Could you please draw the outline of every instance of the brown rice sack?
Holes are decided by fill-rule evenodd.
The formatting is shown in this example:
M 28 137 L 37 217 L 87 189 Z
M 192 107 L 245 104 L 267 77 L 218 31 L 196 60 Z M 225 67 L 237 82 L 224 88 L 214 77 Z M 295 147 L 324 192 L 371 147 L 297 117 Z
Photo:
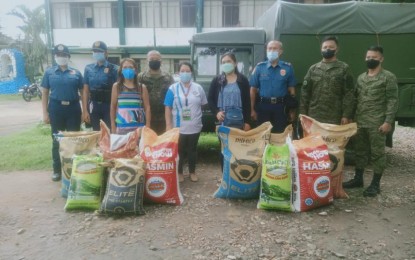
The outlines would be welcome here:
M 109 129 L 101 119 L 100 125 L 101 129 L 100 134 L 99 145 L 103 155 L 104 160 L 108 160 L 118 158 L 132 158 L 138 154 L 138 143 L 140 138 L 141 132 L 141 127 L 135 130 L 126 135 L 111 134 Z
M 289 136 L 292 140 L 293 128 L 293 127 L 290 123 L 285 129 L 283 133 L 271 133 L 270 135 L 270 139 L 269 143 L 273 145 L 280 146 L 285 145 L 286 143 L 286 138 Z
M 268 144 L 272 126 L 270 122 L 266 122 L 261 125 L 251 130 L 247 131 L 240 130 L 236 128 L 231 128 L 224 126 L 217 127 L 217 133 L 221 141 L 221 149 L 224 159 L 222 179 L 218 190 L 214 193 L 214 197 L 219 198 L 242 199 L 254 199 L 259 197 L 262 158 L 265 146 Z
M 294 140 L 293 142 L 288 144 L 290 148 L 290 154 L 292 162 L 292 175 L 293 189 L 292 198 L 294 211 L 299 212 L 306 211 L 332 203 L 333 199 L 333 195 L 330 183 L 331 182 L 330 169 L 330 160 L 327 146 L 319 134 L 314 134 L 299 140 Z
M 319 122 L 310 117 L 303 115 L 299 115 L 304 132 L 304 136 L 317 133 L 320 134 L 328 146 L 331 163 L 331 172 L 332 182 L 331 182 L 334 198 L 349 198 L 342 186 L 343 178 L 344 158 L 345 148 L 350 139 L 357 131 L 357 127 L 356 123 L 352 123 L 344 125 L 338 125 L 322 123 Z
M 114 159 L 110 168 L 105 195 L 100 208 L 100 213 L 118 215 L 131 214 L 140 215 L 145 214 L 143 207 L 144 186 L 145 176 L 145 163 L 139 156 L 132 159 Z
M 87 131 L 77 131 L 75 132 L 60 132 L 54 136 L 59 143 L 59 150 L 61 162 L 62 172 L 62 184 L 61 193 L 62 197 L 67 197 L 70 183 L 70 179 L 72 171 L 73 157 L 75 155 L 97 155 L 99 152 L 98 141 L 100 134 L 96 131 L 85 132 Z
M 174 128 L 167 131 L 163 134 L 159 136 L 152 130 L 147 127 L 143 127 L 139 148 L 141 158 L 145 161 L 146 165 L 145 191 L 144 196 L 146 201 L 163 204 L 181 205 L 183 202 L 183 197 L 179 189 L 178 174 L 178 150 L 179 128 Z

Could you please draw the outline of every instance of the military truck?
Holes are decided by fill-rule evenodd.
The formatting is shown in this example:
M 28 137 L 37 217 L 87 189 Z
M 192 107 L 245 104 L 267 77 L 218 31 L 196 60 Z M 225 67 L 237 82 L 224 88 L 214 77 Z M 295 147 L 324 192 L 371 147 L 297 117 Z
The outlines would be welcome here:
M 256 21 L 256 28 L 250 29 L 239 29 L 195 34 L 191 42 L 191 53 L 195 71 L 194 75 L 195 81 L 203 85 L 207 93 L 210 82 L 215 75 L 219 74 L 219 58 L 224 52 L 231 51 L 236 54 L 239 70 L 249 77 L 251 72 L 257 63 L 265 60 L 265 45 L 269 40 L 277 39 L 283 42 L 284 52 L 281 59 L 293 64 L 297 81 L 297 93 L 299 93 L 304 76 L 311 65 L 321 60 L 320 49 L 320 40 L 327 35 L 336 35 L 340 41 L 338 59 L 349 64 L 355 77 L 366 70 L 365 57 L 367 48 L 371 45 L 380 45 L 384 47 L 385 60 L 382 66 L 393 72 L 397 77 L 399 85 L 399 110 L 396 117 L 398 124 L 415 128 L 415 4 L 406 3 L 394 4 L 359 2 L 349 2 L 330 4 L 300 4 L 278 1 Z M 206 110 L 206 114 L 204 118 L 205 130 L 212 130 L 214 119 Z M 387 143 L 391 146 L 391 137 Z

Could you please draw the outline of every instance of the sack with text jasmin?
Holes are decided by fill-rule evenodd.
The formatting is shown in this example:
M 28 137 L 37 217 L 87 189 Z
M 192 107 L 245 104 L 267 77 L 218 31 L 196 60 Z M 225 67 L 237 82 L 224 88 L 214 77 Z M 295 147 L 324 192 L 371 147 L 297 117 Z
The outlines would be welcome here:
M 332 179 L 331 183 L 334 198 L 349 198 L 342 186 L 343 178 L 344 160 L 345 148 L 350 139 L 357 131 L 357 127 L 356 123 L 352 123 L 344 125 L 338 125 L 322 123 L 319 122 L 310 117 L 304 115 L 300 115 L 300 119 L 303 129 L 304 135 L 306 136 L 317 133 L 321 135 L 328 147 L 331 164 L 331 175 Z
M 144 197 L 146 202 L 149 202 L 162 204 L 181 205 L 183 202 L 183 197 L 179 188 L 177 163 L 178 165 L 178 150 L 179 128 L 174 128 L 167 131 L 163 134 L 159 136 L 151 129 L 147 127 L 143 127 L 139 148 L 140 157 L 146 162 L 145 189 Z
M 99 150 L 98 141 L 100 133 L 96 131 L 77 131 L 75 132 L 60 132 L 54 136 L 59 143 L 59 152 L 61 161 L 62 175 L 62 181 L 61 196 L 66 198 L 68 194 L 69 187 L 72 170 L 73 158 L 74 155 L 95 155 L 99 154 Z
M 259 197 L 260 180 L 261 174 L 262 157 L 265 147 L 269 141 L 272 126 L 270 122 L 266 122 L 256 128 L 248 131 L 244 131 L 239 129 L 220 126 L 217 129 L 217 133 L 221 142 L 221 149 L 224 159 L 222 178 L 221 183 L 218 189 L 214 194 L 214 198 L 245 199 L 254 199 Z
M 145 176 L 145 164 L 141 157 L 136 157 L 132 159 L 114 159 L 110 168 L 105 195 L 100 208 L 100 213 L 114 215 L 125 215 L 129 214 L 134 215 L 140 215 L 145 214 L 143 207 L 144 186 Z

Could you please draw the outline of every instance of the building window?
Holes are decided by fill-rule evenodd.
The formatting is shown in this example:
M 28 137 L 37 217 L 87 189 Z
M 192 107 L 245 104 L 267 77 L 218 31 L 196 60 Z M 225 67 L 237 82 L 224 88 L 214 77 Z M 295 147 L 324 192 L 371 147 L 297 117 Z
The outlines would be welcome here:
M 118 28 L 118 3 L 116 2 L 112 2 L 111 5 L 111 14 L 112 28 Z
M 196 8 L 195 1 L 193 0 L 182 0 L 181 3 L 181 27 L 193 27 L 195 26 L 196 12 Z
M 223 27 L 234 27 L 239 26 L 240 22 L 239 21 L 239 0 L 224 0 L 223 2 L 222 11 L 222 15 Z
M 71 28 L 93 28 L 94 24 L 93 17 L 93 12 L 92 3 L 70 3 Z
M 125 2 L 125 26 L 128 28 L 137 28 L 142 27 L 141 24 L 141 3 L 137 1 L 133 1 L 135 2 Z

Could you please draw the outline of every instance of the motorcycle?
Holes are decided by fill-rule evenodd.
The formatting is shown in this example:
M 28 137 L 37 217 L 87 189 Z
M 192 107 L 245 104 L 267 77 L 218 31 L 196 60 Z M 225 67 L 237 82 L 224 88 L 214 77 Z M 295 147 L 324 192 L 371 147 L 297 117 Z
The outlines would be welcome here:
M 30 102 L 32 98 L 36 97 L 40 97 L 38 98 L 42 99 L 42 92 L 38 84 L 39 83 L 34 83 L 29 86 L 26 85 L 20 88 L 19 91 L 22 95 L 24 100 L 28 102 Z

